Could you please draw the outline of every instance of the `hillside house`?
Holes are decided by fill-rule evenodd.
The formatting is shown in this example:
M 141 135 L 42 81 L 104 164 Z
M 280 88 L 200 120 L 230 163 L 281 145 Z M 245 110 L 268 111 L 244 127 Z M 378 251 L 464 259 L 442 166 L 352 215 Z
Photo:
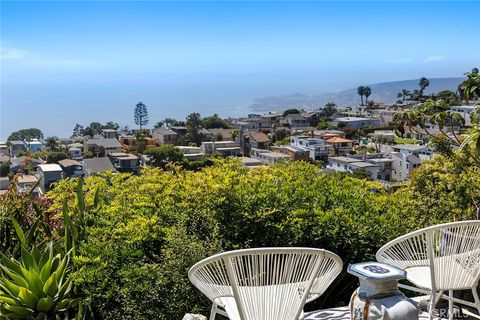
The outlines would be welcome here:
M 289 145 L 285 146 L 281 145 L 273 145 L 275 146 L 271 146 L 271 150 L 275 152 L 284 154 L 289 156 L 289 159 L 293 161 L 309 161 L 310 159 L 310 151 L 304 148 L 300 148 Z
M 383 158 L 376 158 L 368 159 L 367 162 L 377 165 L 379 169 L 376 176 L 373 177 L 374 180 L 391 181 L 392 179 L 392 168 L 393 160 L 390 158 L 385 158 L 381 157 Z
M 393 146 L 393 152 L 389 153 L 392 160 L 392 180 L 397 181 L 402 181 L 407 180 L 410 176 L 411 172 L 415 169 L 419 167 L 422 161 L 429 160 L 433 158 L 433 152 L 425 145 L 402 144 L 404 145 L 397 145 Z
M 9 156 L 10 152 L 8 145 L 4 142 L 0 142 L 0 155 Z
M 41 142 L 37 139 L 33 139 L 29 140 L 24 140 L 25 149 L 28 150 L 33 153 L 33 152 L 37 152 L 42 150 L 43 146 L 42 142 Z
M 102 136 L 107 139 L 117 139 L 117 130 L 111 129 L 102 129 Z
M 135 155 L 121 152 L 119 153 L 112 153 L 108 154 L 108 157 L 117 171 L 120 172 L 128 172 L 138 174 L 140 165 L 139 157 Z
M 372 110 L 372 116 L 379 119 L 380 121 L 380 125 L 383 126 L 387 126 L 393 122 L 394 115 L 398 112 L 394 110 L 380 109 L 376 109 L 378 110 Z
M 208 129 L 211 133 L 212 136 L 214 140 L 219 141 L 231 141 L 232 139 L 232 135 L 235 130 L 236 129 L 211 128 L 213 129 Z
M 244 154 L 248 154 L 250 149 L 268 149 L 270 145 L 270 140 L 266 134 L 259 132 L 246 132 L 241 138 L 244 140 L 240 142 L 241 146 L 243 143 L 243 152 Z
M 10 156 L 14 157 L 18 155 L 21 152 L 27 149 L 23 141 L 11 141 L 10 144 L 10 148 L 9 152 Z
M 288 114 L 280 120 L 280 124 L 285 124 L 293 128 L 294 127 L 304 127 L 309 125 L 309 121 L 303 116 L 300 114 Z
M 97 157 L 104 157 L 110 153 L 122 152 L 122 144 L 115 138 L 90 138 L 85 140 L 84 145 L 84 153 L 89 151 L 93 153 Z
M 232 119 L 231 124 L 233 128 L 238 130 L 241 132 L 258 131 L 259 129 L 258 123 L 251 121 L 233 120 Z
M 244 167 L 251 169 L 256 168 L 264 163 L 258 159 L 254 158 L 246 157 L 242 157 L 241 160 Z
M 328 161 L 327 169 L 333 170 L 341 172 L 353 172 L 356 170 L 364 170 L 370 173 L 371 178 L 374 180 L 391 181 L 392 165 L 393 159 L 383 158 L 364 159 L 357 157 L 338 156 L 340 157 L 330 157 Z
M 190 161 L 199 161 L 203 159 L 204 157 L 204 153 L 202 153 L 201 147 L 185 146 L 176 146 L 177 149 L 181 151 L 185 158 L 186 159 Z
M 37 174 L 39 182 L 39 186 L 43 194 L 48 191 L 52 188 L 52 184 L 59 181 L 63 179 L 63 171 L 59 164 L 42 164 L 37 166 Z
M 81 160 L 83 156 L 82 153 L 82 149 L 80 148 L 75 147 L 71 147 L 68 151 L 68 157 L 73 160 Z
M 33 158 L 29 156 L 20 156 L 22 157 L 10 158 L 10 172 L 15 173 L 17 173 L 23 166 L 24 173 L 30 173 L 30 171 L 35 172 L 37 168 L 37 166 L 45 163 L 45 161 L 40 158 Z
M 330 151 L 333 147 L 325 142 L 324 140 L 307 136 L 292 136 L 291 139 L 290 146 L 299 149 L 303 150 L 308 151 L 309 155 L 309 159 L 313 161 L 318 160 L 327 161 L 329 156 Z
M 157 128 L 152 131 L 152 136 L 156 141 L 159 145 L 167 144 L 171 144 L 175 145 L 177 143 L 177 139 L 179 135 L 178 133 L 170 129 L 164 128 Z
M 213 142 L 202 142 L 201 147 L 201 152 L 205 154 L 218 154 L 224 157 L 228 157 L 232 156 L 236 157 L 241 155 L 241 149 L 239 143 L 234 141 L 217 141 Z
M 471 115 L 472 111 L 476 108 L 476 106 L 470 105 L 464 105 L 460 106 L 451 106 L 450 109 L 453 112 L 459 113 L 465 120 L 465 125 L 467 126 L 471 126 Z
M 175 132 L 180 136 L 181 135 L 185 135 L 187 132 L 187 127 L 183 126 L 171 126 L 170 129 Z
M 265 113 L 261 115 L 260 114 L 260 118 L 265 120 L 270 121 L 270 123 L 276 122 L 277 121 L 282 117 L 283 113 L 281 112 L 267 112 L 269 113 Z
M 17 191 L 20 193 L 24 193 L 30 191 L 31 188 L 37 184 L 38 180 L 36 176 L 32 175 L 20 175 L 18 176 L 17 185 Z
M 75 160 L 69 159 L 63 159 L 65 160 L 60 160 L 58 163 L 64 172 L 64 176 L 67 177 L 79 177 L 83 176 L 83 170 L 81 162 Z
M 101 158 L 96 158 L 86 159 L 82 160 L 82 165 L 85 178 L 86 177 L 92 176 L 98 173 L 109 171 L 116 173 L 117 171 L 108 157 L 99 157 Z
M 325 141 L 326 143 L 332 147 L 329 150 L 330 154 L 328 155 L 333 156 L 338 156 L 351 154 L 353 151 L 353 140 L 341 138 L 339 137 L 333 137 Z
M 381 120 L 377 118 L 354 117 L 338 117 L 340 118 L 335 118 L 332 122 L 333 125 L 338 126 L 339 124 L 343 124 L 345 125 L 344 129 L 347 130 L 355 130 L 365 128 L 373 128 L 380 127 L 381 125 Z
M 259 160 L 264 164 L 269 164 L 282 162 L 290 160 L 290 157 L 287 155 L 282 153 L 274 152 L 264 149 L 259 149 L 253 148 L 251 151 L 251 158 L 254 158 Z
M 346 134 L 344 131 L 338 130 L 314 130 L 313 133 L 313 137 L 318 138 L 325 140 L 335 137 L 345 138 Z

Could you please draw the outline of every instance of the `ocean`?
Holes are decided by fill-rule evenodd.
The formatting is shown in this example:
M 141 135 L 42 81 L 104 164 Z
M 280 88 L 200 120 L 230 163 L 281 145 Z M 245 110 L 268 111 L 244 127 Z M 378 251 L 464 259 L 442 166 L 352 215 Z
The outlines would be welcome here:
M 333 85 L 329 86 L 322 84 L 320 79 L 306 77 L 300 78 L 287 75 L 223 75 L 219 76 L 203 75 L 157 76 L 153 75 L 133 77 L 112 77 L 111 79 L 65 80 L 57 82 L 51 80 L 44 82 L 36 80 L 29 83 L 19 83 L 2 81 L 0 103 L 0 141 L 5 140 L 11 132 L 24 128 L 36 127 L 42 130 L 45 136 L 69 137 L 76 123 L 86 125 L 94 121 L 103 122 L 111 121 L 119 123 L 121 127 L 135 128 L 133 113 L 135 105 L 140 101 L 147 105 L 150 119 L 149 127 L 168 117 L 183 120 L 191 112 L 199 112 L 203 117 L 216 113 L 223 117 L 240 117 L 256 111 L 250 107 L 255 98 L 299 92 L 311 94 L 333 89 Z

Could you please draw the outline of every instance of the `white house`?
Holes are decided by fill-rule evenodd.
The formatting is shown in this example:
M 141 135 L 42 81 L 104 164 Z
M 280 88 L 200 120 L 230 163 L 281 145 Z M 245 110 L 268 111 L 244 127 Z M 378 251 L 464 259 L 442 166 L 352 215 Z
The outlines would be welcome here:
M 63 178 L 63 171 L 59 164 L 40 164 L 37 168 L 37 173 L 39 177 L 40 182 L 39 186 L 43 194 L 44 193 L 51 189 L 52 183 L 59 181 Z
M 328 159 L 329 153 L 332 146 L 328 144 L 322 139 L 309 137 L 310 136 L 292 136 L 291 139 L 290 146 L 304 150 L 309 152 L 309 158 L 312 160 L 320 160 L 327 161 Z
M 425 160 L 429 160 L 433 158 L 433 151 L 429 149 L 426 145 L 403 144 L 404 145 L 397 145 L 393 146 L 393 152 L 390 153 L 390 156 L 393 161 L 392 164 L 392 180 L 399 181 L 403 181 L 408 179 L 412 171 L 420 166 L 421 162 Z
M 251 151 L 251 157 L 259 160 L 263 163 L 266 164 L 270 164 L 275 163 L 284 162 L 290 159 L 290 157 L 286 154 L 274 152 L 264 149 L 260 149 L 252 148 Z
M 176 146 L 177 149 L 181 152 L 182 152 L 185 158 L 190 161 L 195 161 L 202 160 L 204 156 L 200 147 L 186 146 Z
M 380 127 L 381 125 L 381 120 L 377 118 L 352 117 L 338 117 L 340 118 L 335 118 L 332 123 L 336 126 L 340 123 L 346 124 L 346 128 L 351 129 L 357 129 L 373 127 Z
M 330 157 L 328 161 L 327 169 L 343 172 L 353 172 L 361 169 L 365 170 L 369 172 L 372 179 L 374 180 L 391 181 L 392 160 L 387 158 L 378 158 L 364 159 L 356 157 L 350 157 L 340 156 L 338 157 Z
M 10 154 L 9 149 L 6 143 L 7 142 L 0 142 L 0 155 L 4 155 L 8 156 Z
M 234 141 L 213 141 L 211 142 L 202 142 L 200 148 L 202 153 L 207 154 L 219 154 L 223 157 L 235 156 L 234 157 L 241 155 L 241 151 L 240 144 Z
M 475 108 L 475 106 L 465 105 L 461 106 L 451 106 L 450 109 L 453 112 L 459 113 L 465 120 L 465 125 L 470 126 L 471 126 L 471 119 L 470 117 L 471 113 Z

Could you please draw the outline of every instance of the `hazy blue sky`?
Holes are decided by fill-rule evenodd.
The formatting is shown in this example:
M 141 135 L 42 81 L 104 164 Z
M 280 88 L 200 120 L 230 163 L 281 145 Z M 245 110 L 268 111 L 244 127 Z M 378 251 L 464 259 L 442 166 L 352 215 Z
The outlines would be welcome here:
M 5 139 L 10 131 L 29 126 L 43 126 L 46 133 L 66 135 L 76 122 L 115 120 L 124 124 L 132 124 L 131 108 L 140 99 L 152 108 L 151 118 L 168 116 L 183 117 L 190 111 L 217 112 L 225 115 L 230 110 L 240 112 L 253 98 L 273 94 L 300 92 L 311 94 L 343 89 L 357 84 L 428 77 L 444 77 L 459 76 L 480 63 L 480 27 L 478 21 L 480 2 L 359 2 L 131 2 L 121 1 L 85 2 L 1 1 L 1 82 L 0 138 Z

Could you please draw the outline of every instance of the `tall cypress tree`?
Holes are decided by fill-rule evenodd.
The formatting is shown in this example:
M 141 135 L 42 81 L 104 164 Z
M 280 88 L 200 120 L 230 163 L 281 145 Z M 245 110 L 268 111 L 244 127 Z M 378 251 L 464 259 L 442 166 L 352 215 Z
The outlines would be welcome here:
M 144 126 L 148 124 L 149 123 L 147 107 L 141 102 L 140 102 L 136 105 L 134 113 L 134 118 L 135 124 L 140 126 L 140 130 L 142 130 L 142 126 Z

